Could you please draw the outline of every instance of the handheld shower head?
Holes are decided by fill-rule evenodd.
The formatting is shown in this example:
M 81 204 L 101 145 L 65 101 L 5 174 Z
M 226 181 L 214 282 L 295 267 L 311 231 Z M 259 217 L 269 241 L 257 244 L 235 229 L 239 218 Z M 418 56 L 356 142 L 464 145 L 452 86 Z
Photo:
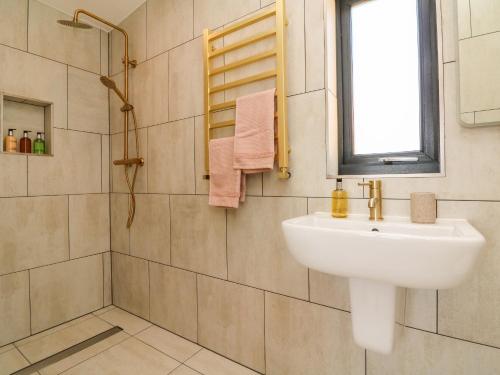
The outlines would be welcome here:
M 93 27 L 88 24 L 79 21 L 75 21 L 74 19 L 72 20 L 58 20 L 57 22 L 62 25 L 75 28 L 84 29 L 90 29 Z
M 123 111 L 129 111 L 133 109 L 133 106 L 129 103 L 128 102 L 123 94 L 117 87 L 116 83 L 110 78 L 106 76 L 101 76 L 100 79 L 101 83 L 109 89 L 113 90 L 122 101 L 125 105 L 120 109 Z

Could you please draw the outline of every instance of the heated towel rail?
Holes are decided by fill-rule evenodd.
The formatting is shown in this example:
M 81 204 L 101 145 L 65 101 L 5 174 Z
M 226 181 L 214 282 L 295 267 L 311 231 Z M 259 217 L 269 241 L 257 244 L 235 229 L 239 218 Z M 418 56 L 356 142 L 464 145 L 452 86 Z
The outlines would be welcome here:
M 288 140 L 286 74 L 286 52 L 285 31 L 286 23 L 285 0 L 276 0 L 273 6 L 253 16 L 215 31 L 204 30 L 203 34 L 204 42 L 203 46 L 204 64 L 204 98 L 205 118 L 204 122 L 205 164 L 205 173 L 204 178 L 209 178 L 209 142 L 212 137 L 213 130 L 234 126 L 236 121 L 233 119 L 216 122 L 214 115 L 219 112 L 236 108 L 236 100 L 231 100 L 215 103 L 214 94 L 224 93 L 228 90 L 265 80 L 274 79 L 276 84 L 276 111 L 275 115 L 277 124 L 277 158 L 279 170 L 278 177 L 287 180 L 290 176 L 288 161 L 288 154 L 290 150 Z M 249 66 L 267 59 L 275 59 L 274 68 L 231 81 L 225 82 L 227 72 Z M 256 53 L 226 64 L 225 55 L 271 38 L 275 38 L 275 44 L 273 48 Z M 235 42 L 227 42 L 227 36 L 254 25 L 271 18 L 275 19 L 274 25 L 268 29 L 243 38 Z M 224 83 L 216 85 L 212 84 L 215 77 L 224 78 Z M 224 62 L 216 64 L 215 60 Z

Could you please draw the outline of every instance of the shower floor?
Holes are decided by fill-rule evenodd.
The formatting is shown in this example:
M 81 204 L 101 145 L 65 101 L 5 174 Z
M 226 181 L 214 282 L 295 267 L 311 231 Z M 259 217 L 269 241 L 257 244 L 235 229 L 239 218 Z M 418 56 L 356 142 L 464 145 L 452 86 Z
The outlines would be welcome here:
M 103 374 L 136 375 L 200 375 L 256 375 L 257 373 L 197 345 L 114 306 L 111 306 L 49 330 L 0 348 L 0 375 L 7 375 L 109 329 L 113 326 L 120 326 L 124 330 L 83 350 L 40 370 L 36 374 L 47 375 L 60 374 L 75 375 Z

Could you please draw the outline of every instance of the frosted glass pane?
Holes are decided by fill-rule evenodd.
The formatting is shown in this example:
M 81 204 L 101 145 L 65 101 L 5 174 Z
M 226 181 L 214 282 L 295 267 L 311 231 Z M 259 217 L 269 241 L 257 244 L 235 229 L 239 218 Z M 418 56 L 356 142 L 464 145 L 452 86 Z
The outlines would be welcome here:
M 417 9 L 416 0 L 368 0 L 354 5 L 351 12 L 352 32 L 353 122 L 354 154 L 369 154 L 420 150 L 420 103 L 419 62 Z

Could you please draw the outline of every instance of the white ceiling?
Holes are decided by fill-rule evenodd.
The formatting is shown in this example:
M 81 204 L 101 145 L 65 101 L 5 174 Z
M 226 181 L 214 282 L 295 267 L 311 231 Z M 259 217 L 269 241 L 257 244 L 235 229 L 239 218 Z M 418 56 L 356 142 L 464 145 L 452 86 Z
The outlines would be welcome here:
M 80 8 L 90 11 L 103 18 L 110 21 L 115 24 L 119 24 L 141 5 L 147 0 L 38 0 L 72 17 L 75 9 Z M 85 21 L 104 30 L 109 31 L 109 28 L 99 23 L 86 19 Z M 82 16 L 83 21 L 84 16 Z

